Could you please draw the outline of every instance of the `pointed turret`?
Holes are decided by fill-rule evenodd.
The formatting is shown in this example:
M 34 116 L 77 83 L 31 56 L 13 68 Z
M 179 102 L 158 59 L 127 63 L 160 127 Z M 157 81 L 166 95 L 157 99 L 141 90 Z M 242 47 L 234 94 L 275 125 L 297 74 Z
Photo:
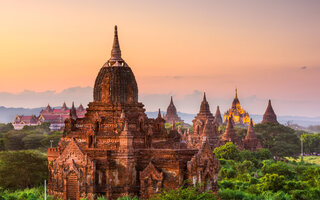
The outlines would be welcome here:
M 52 110 L 52 109 L 50 105 L 48 104 L 46 108 L 44 109 L 49 112 Z
M 179 116 L 178 116 L 176 107 L 175 106 L 173 102 L 173 98 L 171 95 L 170 103 L 167 109 L 167 112 L 164 118 L 165 119 L 167 123 L 180 122 L 184 123 L 183 122 Z
M 158 119 L 162 118 L 161 113 L 160 107 L 158 111 L 158 116 L 157 117 Z
M 69 108 L 65 105 L 67 104 L 64 102 L 61 108 L 63 110 L 67 110 Z
M 217 106 L 217 108 L 215 116 L 215 120 L 218 125 L 221 125 L 223 123 L 220 111 L 219 106 Z
M 263 123 L 272 123 L 276 124 L 278 123 L 276 114 L 275 113 L 273 109 L 271 104 L 271 100 L 269 100 L 267 108 L 263 116 L 262 124 Z
M 256 135 L 253 127 L 253 123 L 252 118 L 251 118 L 249 126 L 247 132 L 247 134 L 244 140 L 243 141 L 244 148 L 248 150 L 255 151 L 257 149 L 258 149 L 262 148 L 260 140 L 258 139 Z
M 114 33 L 114 37 L 113 46 L 111 52 L 111 56 L 110 61 L 122 61 L 121 54 L 121 52 L 119 42 L 118 35 L 117 26 L 115 26 Z
M 239 106 L 240 104 L 240 102 L 238 98 L 237 91 L 237 87 L 235 90 L 235 97 L 232 104 L 232 108 L 236 108 L 238 104 Z
M 80 112 L 84 111 L 84 108 L 82 104 L 80 104 L 78 108 L 76 109 Z
M 247 133 L 245 138 L 246 140 L 249 139 L 256 139 L 257 137 L 254 130 L 253 125 L 253 121 L 251 117 L 250 122 L 250 123 L 248 127 Z
M 203 114 L 208 114 L 210 113 L 211 115 L 210 108 L 208 102 L 206 98 L 206 93 L 204 93 L 203 99 L 201 103 L 200 109 L 200 113 Z
M 232 114 L 228 119 L 228 120 L 225 132 L 224 133 L 222 136 L 221 140 L 223 144 L 227 143 L 228 142 L 233 142 L 233 143 L 238 145 L 240 144 L 240 140 L 236 134 L 234 129 L 233 120 Z
M 71 119 L 76 120 L 78 118 L 77 115 L 76 109 L 74 105 L 74 102 L 72 102 L 72 108 L 70 110 L 70 114 L 69 115 Z

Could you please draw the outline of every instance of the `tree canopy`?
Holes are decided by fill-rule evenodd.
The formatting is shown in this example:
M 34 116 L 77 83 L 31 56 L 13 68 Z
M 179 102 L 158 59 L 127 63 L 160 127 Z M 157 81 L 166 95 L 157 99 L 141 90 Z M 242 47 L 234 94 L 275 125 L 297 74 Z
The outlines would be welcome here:
M 0 187 L 4 188 L 13 189 L 23 189 L 29 187 L 33 187 L 41 185 L 47 176 L 47 156 L 37 151 L 25 150 L 23 151 L 6 151 L 0 152 Z

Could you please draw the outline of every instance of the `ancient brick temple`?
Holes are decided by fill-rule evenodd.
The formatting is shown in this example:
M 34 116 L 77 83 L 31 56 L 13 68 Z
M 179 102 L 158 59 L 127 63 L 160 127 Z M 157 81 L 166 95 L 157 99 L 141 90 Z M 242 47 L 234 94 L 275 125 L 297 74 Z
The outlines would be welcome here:
M 177 112 L 177 110 L 173 102 L 173 99 L 171 95 L 171 98 L 169 106 L 168 106 L 166 114 L 164 118 L 166 121 L 166 123 L 168 123 L 172 124 L 178 122 L 184 123 L 178 115 Z
M 241 139 L 235 132 L 234 127 L 233 116 L 231 115 L 228 119 L 227 125 L 225 131 L 222 136 L 221 139 L 221 144 L 224 144 L 228 142 L 231 142 L 235 144 L 241 149 L 243 148 L 243 144 Z
M 262 148 L 260 140 L 258 139 L 256 135 L 253 126 L 253 122 L 251 118 L 250 123 L 247 132 L 247 133 L 243 141 L 243 145 L 245 149 L 253 151 L 257 150 Z
M 189 148 L 175 129 L 167 132 L 165 128 L 165 121 L 160 115 L 155 119 L 148 118 L 145 113 L 144 105 L 138 101 L 138 87 L 132 70 L 122 58 L 118 38 L 117 27 L 115 27 L 114 41 L 110 59 L 103 65 L 96 79 L 94 87 L 94 101 L 88 104 L 84 118 L 78 118 L 75 111 L 71 109 L 70 116 L 65 122 L 64 133 L 57 148 L 50 148 L 47 153 L 49 173 L 48 192 L 56 197 L 73 200 L 78 200 L 86 196 L 89 200 L 101 195 L 111 200 L 124 195 L 137 195 L 142 198 L 147 198 L 158 192 L 163 188 L 169 188 L 174 189 L 180 187 L 187 179 L 192 184 L 200 183 L 203 190 L 217 191 L 217 176 L 219 163 L 212 152 L 208 139 L 204 138 L 199 148 Z M 201 121 L 202 125 L 199 129 L 205 132 L 206 127 L 211 127 L 213 118 L 208 112 L 209 107 L 201 108 L 199 119 L 202 115 L 207 117 L 207 121 Z
M 223 134 L 220 140 L 221 145 L 228 143 L 226 142 L 231 142 L 236 145 L 237 145 L 239 149 L 244 149 L 252 151 L 254 151 L 258 150 L 262 148 L 261 142 L 257 137 L 254 130 L 253 126 L 253 122 L 251 118 L 247 131 L 247 133 L 244 139 L 241 139 L 236 133 L 234 127 L 233 117 L 231 116 L 228 120 L 225 132 Z
M 250 120 L 248 112 L 247 112 L 241 107 L 240 102 L 238 98 L 237 89 L 235 91 L 235 97 L 232 103 L 232 107 L 224 114 L 224 122 L 227 123 L 230 116 L 233 116 L 233 122 L 236 124 L 245 125 L 249 125 Z
M 187 141 L 188 146 L 195 148 L 200 148 L 201 144 L 204 139 L 207 139 L 212 149 L 220 145 L 218 128 L 219 124 L 216 123 L 215 118 L 211 112 L 210 110 L 209 103 L 208 103 L 206 98 L 206 94 L 204 92 L 203 100 L 202 100 L 199 113 L 196 115 L 193 121 L 193 133 L 189 133 L 187 136 Z
M 275 113 L 271 104 L 271 99 L 270 101 L 269 99 L 267 108 L 263 116 L 263 119 L 261 123 L 273 123 L 277 124 L 278 123 L 276 114 Z

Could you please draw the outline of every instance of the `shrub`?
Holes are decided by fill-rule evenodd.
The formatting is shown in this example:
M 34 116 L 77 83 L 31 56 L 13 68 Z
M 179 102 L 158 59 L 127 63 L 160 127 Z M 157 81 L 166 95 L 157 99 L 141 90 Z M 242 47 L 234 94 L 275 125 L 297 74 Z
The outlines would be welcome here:
M 151 199 L 162 200 L 195 200 L 193 199 L 202 200 L 212 200 L 216 199 L 216 195 L 210 192 L 202 192 L 199 190 L 199 186 L 195 186 L 197 187 L 189 187 L 185 188 L 181 187 L 179 189 L 175 190 L 165 190 L 160 194 L 156 195 Z
M 261 191 L 265 191 L 270 190 L 274 192 L 276 192 L 282 189 L 285 183 L 285 177 L 283 175 L 273 174 L 266 174 L 265 176 L 261 178 L 261 184 L 258 184 Z
M 231 142 L 227 142 L 227 143 L 221 146 L 214 149 L 214 152 L 217 157 L 217 158 L 222 159 L 230 160 L 234 160 L 241 161 L 240 152 L 236 145 L 235 145 Z
M 262 167 L 261 170 L 264 174 L 271 173 L 285 176 L 289 178 L 292 178 L 294 174 L 291 170 L 288 164 L 287 164 L 283 162 L 271 163 L 271 164 L 268 162 L 264 162 Z

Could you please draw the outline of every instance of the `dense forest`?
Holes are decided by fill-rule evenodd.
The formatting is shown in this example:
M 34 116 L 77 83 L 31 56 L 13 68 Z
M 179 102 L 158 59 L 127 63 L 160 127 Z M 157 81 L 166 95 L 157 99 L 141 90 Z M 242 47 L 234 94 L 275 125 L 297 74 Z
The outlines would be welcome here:
M 278 124 L 257 124 L 254 129 L 257 135 L 260 139 L 264 148 L 256 152 L 252 152 L 245 150 L 239 150 L 235 144 L 228 143 L 213 150 L 220 162 L 220 170 L 218 176 L 219 191 L 216 195 L 209 192 L 202 193 L 195 187 L 188 187 L 187 183 L 182 187 L 177 190 L 165 190 L 160 194 L 152 198 L 161 200 L 192 199 L 235 199 L 262 200 L 266 199 L 283 200 L 289 200 L 320 199 L 320 133 L 313 134 L 298 132 L 288 127 Z M 57 145 L 61 136 L 61 132 L 50 132 L 48 124 L 31 127 L 26 126 L 21 130 L 13 130 L 12 124 L 0 124 L 0 200 L 43 199 L 44 191 L 43 185 L 44 181 L 47 177 L 47 168 L 46 151 L 48 147 Z M 246 129 L 242 127 L 236 127 L 236 132 L 239 137 L 245 137 Z M 299 158 L 302 139 L 304 146 L 304 152 L 309 155 L 303 159 Z M 314 164 L 308 163 L 310 157 L 315 160 Z M 138 200 L 138 198 L 124 197 L 122 199 L 131 199 Z M 105 199 L 102 197 L 96 197 L 99 199 Z M 48 199 L 53 199 L 49 195 Z M 224 126 L 219 128 L 223 130 Z

